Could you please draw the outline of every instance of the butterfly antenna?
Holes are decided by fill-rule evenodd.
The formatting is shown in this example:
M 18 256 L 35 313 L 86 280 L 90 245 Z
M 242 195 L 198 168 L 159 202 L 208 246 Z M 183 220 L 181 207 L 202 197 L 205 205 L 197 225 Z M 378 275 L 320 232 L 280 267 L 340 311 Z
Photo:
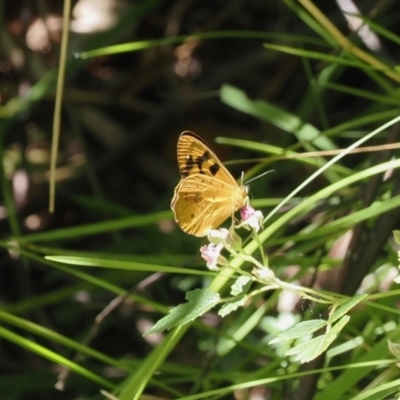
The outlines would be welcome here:
M 271 171 L 267 171 L 250 179 L 251 180 L 246 181 L 245 185 L 247 185 L 251 182 L 271 172 L 274 172 L 274 170 L 269 170 Z M 242 173 L 242 183 L 243 181 L 243 171 Z

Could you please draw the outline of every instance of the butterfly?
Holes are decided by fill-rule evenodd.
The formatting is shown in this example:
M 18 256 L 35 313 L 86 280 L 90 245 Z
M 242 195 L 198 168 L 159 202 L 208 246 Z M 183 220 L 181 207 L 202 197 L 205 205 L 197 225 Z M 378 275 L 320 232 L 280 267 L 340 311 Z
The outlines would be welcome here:
M 177 156 L 181 179 L 177 186 L 171 203 L 171 207 L 175 215 L 175 221 L 184 232 L 198 237 L 205 236 L 209 230 L 215 229 L 237 210 L 248 203 L 248 188 L 243 185 L 238 185 L 236 181 L 209 147 L 200 137 L 190 131 L 185 131 L 179 136 L 177 147 Z

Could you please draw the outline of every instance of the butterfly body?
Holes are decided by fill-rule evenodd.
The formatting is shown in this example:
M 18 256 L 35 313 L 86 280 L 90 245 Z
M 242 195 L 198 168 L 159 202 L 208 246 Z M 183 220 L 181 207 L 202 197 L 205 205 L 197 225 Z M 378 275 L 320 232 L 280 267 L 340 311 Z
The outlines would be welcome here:
M 186 131 L 180 135 L 177 148 L 179 170 L 180 168 L 181 179 L 177 186 L 170 206 L 174 212 L 177 224 L 187 233 L 197 236 L 205 236 L 210 229 L 215 229 L 240 208 L 246 204 L 248 196 L 248 190 L 246 186 L 238 185 L 233 177 L 204 141 L 192 132 Z

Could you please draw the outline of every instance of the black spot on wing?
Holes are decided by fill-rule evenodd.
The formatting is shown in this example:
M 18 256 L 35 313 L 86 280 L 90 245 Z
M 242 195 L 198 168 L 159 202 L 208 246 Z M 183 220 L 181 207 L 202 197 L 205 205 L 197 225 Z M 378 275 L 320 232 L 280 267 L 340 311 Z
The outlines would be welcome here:
M 195 163 L 192 156 L 190 155 L 186 156 L 186 160 L 187 159 L 185 164 L 181 171 L 181 175 L 184 177 L 186 177 L 189 175 L 190 171 L 193 167 L 195 164 Z
M 210 151 L 205 151 L 202 156 L 198 156 L 195 161 L 199 169 L 200 173 L 204 173 L 203 170 L 203 163 L 209 160 L 211 156 L 209 152 Z
M 210 168 L 210 172 L 214 177 L 217 174 L 220 169 L 220 166 L 218 164 L 214 163 Z
M 211 157 L 210 151 L 206 151 L 202 154 L 204 155 L 199 156 L 194 159 L 191 155 L 186 156 L 186 162 L 183 168 L 182 169 L 181 173 L 183 177 L 187 177 L 190 173 L 191 170 L 196 167 L 198 168 L 200 174 L 206 174 L 203 170 L 203 163 L 208 161 Z M 220 168 L 217 165 L 218 169 Z

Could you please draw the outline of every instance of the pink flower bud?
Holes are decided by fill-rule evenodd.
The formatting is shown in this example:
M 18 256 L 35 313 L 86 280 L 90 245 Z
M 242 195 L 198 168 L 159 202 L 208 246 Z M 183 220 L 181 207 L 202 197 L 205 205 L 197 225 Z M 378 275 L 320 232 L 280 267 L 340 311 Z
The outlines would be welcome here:
M 245 205 L 240 211 L 241 217 L 243 221 L 241 225 L 245 227 L 251 228 L 257 232 L 261 228 L 263 219 L 263 214 L 258 209 L 257 211 L 252 207 L 248 205 Z

